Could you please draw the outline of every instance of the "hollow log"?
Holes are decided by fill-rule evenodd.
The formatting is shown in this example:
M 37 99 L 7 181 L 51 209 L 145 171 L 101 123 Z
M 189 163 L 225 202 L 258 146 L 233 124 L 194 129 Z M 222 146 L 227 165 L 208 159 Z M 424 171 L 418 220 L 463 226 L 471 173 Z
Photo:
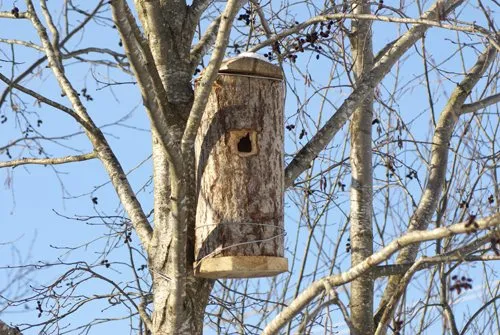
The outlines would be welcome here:
M 283 197 L 284 187 L 283 132 L 284 85 L 281 69 L 273 64 L 254 58 L 238 57 L 224 61 L 206 107 L 195 143 L 198 199 L 196 220 L 195 267 L 196 275 L 209 278 L 231 278 L 272 276 L 287 270 L 287 261 L 284 257 Z

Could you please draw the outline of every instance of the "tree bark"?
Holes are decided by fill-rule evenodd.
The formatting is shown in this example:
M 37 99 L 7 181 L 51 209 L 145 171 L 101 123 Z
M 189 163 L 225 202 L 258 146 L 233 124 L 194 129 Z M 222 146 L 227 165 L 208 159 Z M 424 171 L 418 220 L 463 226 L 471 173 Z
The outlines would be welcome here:
M 273 275 L 287 270 L 286 265 L 279 261 L 284 255 L 283 212 L 283 82 L 279 80 L 221 73 L 209 98 L 196 141 L 197 175 L 199 193 L 198 198 L 196 232 L 196 261 L 199 265 L 200 275 L 207 276 L 213 273 L 229 277 L 240 277 Z M 256 61 L 248 57 L 237 62 Z M 217 263 L 216 268 L 207 264 Z M 281 267 L 273 265 L 285 265 Z
M 18 328 L 14 328 L 10 327 L 2 321 L 0 321 L 0 335 L 22 335 Z
M 154 132 L 153 137 L 154 205 L 154 219 L 155 227 L 149 255 L 149 265 L 153 280 L 153 311 L 151 332 L 156 335 L 181 334 L 202 334 L 205 308 L 208 303 L 208 298 L 213 286 L 213 281 L 194 277 L 191 265 L 192 255 L 186 262 L 187 274 L 182 309 L 176 310 L 170 307 L 169 301 L 172 291 L 171 278 L 173 274 L 171 254 L 172 228 L 169 222 L 170 210 L 170 188 L 169 165 L 165 150 Z M 171 322 L 173 316 L 180 321 L 177 326 Z M 190 224 L 194 227 L 194 221 Z
M 373 180 L 372 175 L 372 132 L 373 106 L 373 94 L 371 92 L 360 106 L 354 110 L 350 128 L 351 140 L 351 152 L 350 156 L 352 176 L 350 200 L 350 228 L 351 250 L 351 266 L 353 267 L 367 259 L 373 252 L 372 203 Z M 373 278 L 370 274 L 360 277 L 351 283 L 351 297 L 350 304 L 352 329 L 350 334 L 357 335 L 372 334 L 374 329 L 373 322 Z M 373 61 L 371 21 L 355 20 L 352 24 L 351 42 L 354 60 L 353 68 L 357 83 L 373 68 Z M 353 10 L 354 14 L 370 14 L 370 3 L 364 0 L 354 1 Z

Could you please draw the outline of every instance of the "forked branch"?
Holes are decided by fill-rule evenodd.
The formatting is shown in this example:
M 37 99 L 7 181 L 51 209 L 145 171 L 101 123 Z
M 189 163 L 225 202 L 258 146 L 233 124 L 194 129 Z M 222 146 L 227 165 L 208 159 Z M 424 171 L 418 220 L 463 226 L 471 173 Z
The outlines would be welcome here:
M 376 265 L 388 259 L 392 255 L 403 248 L 416 243 L 450 237 L 454 235 L 467 233 L 476 232 L 500 225 L 500 213 L 498 213 L 475 221 L 476 225 L 472 228 L 468 221 L 427 231 L 416 231 L 410 232 L 394 240 L 385 247 L 354 267 L 347 271 L 340 274 L 323 278 L 313 283 L 306 289 L 294 300 L 273 320 L 267 325 L 262 334 L 265 335 L 278 334 L 280 329 L 294 318 L 299 313 L 315 298 L 325 291 L 325 287 L 329 286 L 334 287 L 348 283 L 371 270 Z

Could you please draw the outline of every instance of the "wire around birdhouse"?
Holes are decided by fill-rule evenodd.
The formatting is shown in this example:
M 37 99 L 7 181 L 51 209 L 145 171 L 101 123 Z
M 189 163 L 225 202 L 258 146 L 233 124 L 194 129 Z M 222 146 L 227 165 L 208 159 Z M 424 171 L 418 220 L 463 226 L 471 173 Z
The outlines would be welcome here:
M 237 73 L 230 73 L 220 72 L 219 75 L 230 76 L 234 76 L 245 77 L 262 79 L 278 81 L 283 81 L 283 79 L 271 77 L 254 75 Z
M 285 231 L 286 230 L 282 227 L 277 226 L 272 224 L 268 224 L 255 222 L 243 222 L 239 223 L 236 223 L 238 225 L 249 225 L 266 226 L 279 229 L 283 231 Z M 197 229 L 204 227 L 210 226 L 214 226 L 229 225 L 229 224 L 234 225 L 235 223 L 233 222 L 222 222 L 218 223 L 214 223 L 199 225 L 198 225 L 194 228 Z
M 211 258 L 217 254 L 221 252 L 230 248 L 261 242 L 267 242 L 280 237 L 285 236 L 285 233 L 281 233 L 281 234 L 270 237 L 269 238 L 252 241 L 238 243 L 228 246 L 222 248 L 218 250 L 216 250 L 204 256 L 200 259 L 194 262 L 194 267 L 197 268 L 203 260 L 208 259 L 206 258 Z
M 271 77 L 254 75 L 237 73 L 229 73 L 221 72 L 217 74 L 219 75 L 217 76 L 233 76 L 244 77 L 253 78 L 270 80 L 283 82 L 283 79 Z M 201 79 L 203 75 L 203 70 L 198 77 L 194 80 L 195 84 L 197 84 Z

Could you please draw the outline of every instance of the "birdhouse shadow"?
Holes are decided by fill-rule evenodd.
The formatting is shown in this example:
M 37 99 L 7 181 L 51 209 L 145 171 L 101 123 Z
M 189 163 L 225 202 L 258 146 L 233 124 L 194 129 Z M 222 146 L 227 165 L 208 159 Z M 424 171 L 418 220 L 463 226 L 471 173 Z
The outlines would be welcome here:
M 262 222 L 241 222 L 234 220 L 227 219 L 221 221 L 216 224 L 208 223 L 204 226 L 197 226 L 196 229 L 203 229 L 210 230 L 208 234 L 204 234 L 201 244 L 195 243 L 199 246 L 195 261 L 198 263 L 204 259 L 212 257 L 235 256 L 253 256 L 255 255 L 275 257 L 284 236 L 284 229 L 272 221 Z M 216 216 L 219 213 L 214 212 Z M 208 206 L 212 207 L 209 203 Z

